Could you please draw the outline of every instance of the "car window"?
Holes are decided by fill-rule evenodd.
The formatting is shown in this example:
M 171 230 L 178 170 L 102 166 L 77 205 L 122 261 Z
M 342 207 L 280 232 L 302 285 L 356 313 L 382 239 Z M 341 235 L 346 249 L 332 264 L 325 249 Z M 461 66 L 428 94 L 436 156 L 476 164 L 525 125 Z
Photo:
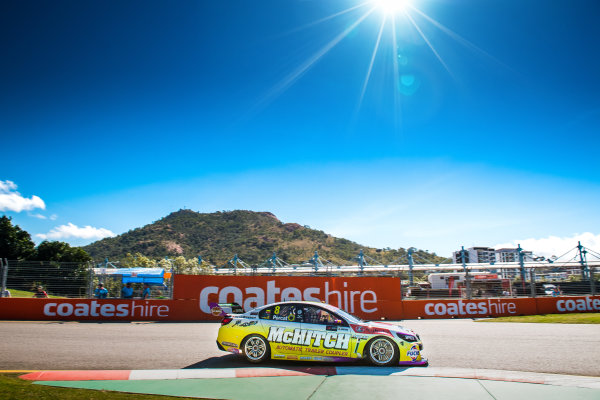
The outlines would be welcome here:
M 346 325 L 345 321 L 338 316 L 326 310 L 319 307 L 313 306 L 304 306 L 304 322 L 306 323 L 328 325 Z
M 272 307 L 271 320 L 278 321 L 298 322 L 302 322 L 303 318 L 302 317 L 303 312 L 301 307 L 296 304 L 280 304 Z
M 259 319 L 267 319 L 267 320 L 271 318 L 272 312 L 273 307 L 269 307 L 262 309 L 259 313 Z

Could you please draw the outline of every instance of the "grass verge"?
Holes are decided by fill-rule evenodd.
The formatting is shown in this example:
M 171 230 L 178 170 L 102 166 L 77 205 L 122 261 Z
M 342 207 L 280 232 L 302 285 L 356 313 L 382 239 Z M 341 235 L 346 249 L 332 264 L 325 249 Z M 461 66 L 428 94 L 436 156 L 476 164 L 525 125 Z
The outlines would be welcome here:
M 31 291 L 16 290 L 16 289 L 7 288 L 10 292 L 11 293 L 11 297 L 22 298 L 32 298 L 35 292 Z M 65 298 L 65 297 L 49 295 L 49 298 Z
M 600 313 L 574 313 L 572 314 L 554 314 L 538 315 L 524 316 L 504 317 L 476 320 L 479 322 L 508 322 L 531 323 L 552 323 L 575 324 L 600 324 Z
M 182 397 L 176 397 L 156 395 L 122 393 L 118 392 L 81 389 L 62 388 L 39 385 L 35 385 L 30 381 L 23 380 L 18 378 L 19 374 L 0 374 L 0 397 L 4 400 L 107 400 L 165 400 L 186 399 Z

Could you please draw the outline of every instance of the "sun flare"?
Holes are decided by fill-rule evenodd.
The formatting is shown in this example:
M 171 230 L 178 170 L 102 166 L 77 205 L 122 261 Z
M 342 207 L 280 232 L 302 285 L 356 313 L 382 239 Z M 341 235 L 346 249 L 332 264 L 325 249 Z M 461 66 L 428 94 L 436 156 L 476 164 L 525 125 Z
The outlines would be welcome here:
M 375 0 L 376 7 L 380 9 L 384 14 L 388 16 L 392 16 L 400 13 L 404 13 L 407 9 L 409 5 L 410 0 Z

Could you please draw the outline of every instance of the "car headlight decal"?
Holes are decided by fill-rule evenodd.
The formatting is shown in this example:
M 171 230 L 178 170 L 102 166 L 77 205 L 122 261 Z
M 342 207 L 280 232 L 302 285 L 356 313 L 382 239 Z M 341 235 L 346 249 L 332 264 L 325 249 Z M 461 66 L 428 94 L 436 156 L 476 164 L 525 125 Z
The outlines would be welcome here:
M 396 336 L 401 339 L 408 342 L 414 342 L 418 341 L 418 339 L 417 337 L 413 335 L 396 332 Z

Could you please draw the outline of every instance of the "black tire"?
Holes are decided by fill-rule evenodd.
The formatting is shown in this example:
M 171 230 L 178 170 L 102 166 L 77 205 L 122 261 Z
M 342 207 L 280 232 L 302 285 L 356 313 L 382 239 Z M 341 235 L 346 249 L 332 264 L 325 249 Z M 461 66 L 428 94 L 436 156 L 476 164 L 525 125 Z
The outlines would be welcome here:
M 242 350 L 243 354 L 247 361 L 254 363 L 260 363 L 266 360 L 270 359 L 270 346 L 268 341 L 261 335 L 253 334 L 245 338 L 242 344 Z
M 368 344 L 365 352 L 369 362 L 376 366 L 388 366 L 397 365 L 399 360 L 399 351 L 398 347 L 391 339 L 381 336 L 379 336 L 371 340 Z

